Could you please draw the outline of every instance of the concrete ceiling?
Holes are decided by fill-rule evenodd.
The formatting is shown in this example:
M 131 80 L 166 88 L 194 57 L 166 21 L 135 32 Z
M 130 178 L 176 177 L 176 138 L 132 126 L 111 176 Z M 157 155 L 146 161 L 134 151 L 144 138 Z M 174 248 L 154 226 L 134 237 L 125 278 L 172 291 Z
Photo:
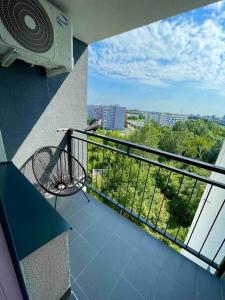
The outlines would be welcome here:
M 87 44 L 131 30 L 177 14 L 197 8 L 218 1 L 214 0 L 48 0 L 72 17 L 74 27 L 74 36 Z

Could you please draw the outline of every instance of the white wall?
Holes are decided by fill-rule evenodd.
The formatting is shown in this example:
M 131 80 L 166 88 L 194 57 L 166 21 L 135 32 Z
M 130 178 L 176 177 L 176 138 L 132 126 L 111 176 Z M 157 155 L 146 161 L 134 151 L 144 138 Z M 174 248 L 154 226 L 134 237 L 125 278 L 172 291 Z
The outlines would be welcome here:
M 210 193 L 204 208 L 198 222 L 193 234 L 188 245 L 192 248 L 199 251 L 202 245 L 219 210 L 225 198 L 225 190 L 217 187 L 213 187 Z M 225 205 L 224 205 L 203 248 L 201 253 L 207 257 L 212 259 L 219 248 L 225 237 Z M 204 203 L 211 185 L 207 185 L 203 194 L 198 208 L 186 239 L 185 244 L 187 242 L 193 229 L 199 215 L 201 209 Z M 225 167 L 225 141 L 215 164 L 220 166 Z M 225 175 L 220 174 L 213 172 L 210 177 L 213 180 L 220 182 L 225 183 Z M 221 263 L 225 256 L 225 243 L 216 257 L 215 262 L 219 264 Z M 184 255 L 192 259 L 205 268 L 209 266 L 185 251 L 181 251 Z M 215 270 L 210 270 L 213 272 Z

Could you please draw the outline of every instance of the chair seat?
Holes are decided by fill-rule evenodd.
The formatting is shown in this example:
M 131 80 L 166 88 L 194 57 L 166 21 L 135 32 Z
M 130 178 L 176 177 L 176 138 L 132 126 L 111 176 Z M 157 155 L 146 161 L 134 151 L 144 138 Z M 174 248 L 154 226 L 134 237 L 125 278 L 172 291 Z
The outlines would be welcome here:
M 33 171 L 36 179 L 40 186 L 48 193 L 52 194 L 56 196 L 68 196 L 76 193 L 83 189 L 86 179 L 86 172 L 83 166 L 80 164 L 78 160 L 67 151 L 61 148 L 53 146 L 47 146 L 39 149 L 34 153 L 32 161 Z
M 75 193 L 79 192 L 83 187 L 83 185 L 79 186 L 78 181 L 76 180 L 73 180 L 69 181 L 64 181 L 53 184 L 52 184 L 48 187 L 49 193 L 56 194 L 60 196 L 68 196 Z M 84 180 L 80 181 L 83 182 L 83 181 Z

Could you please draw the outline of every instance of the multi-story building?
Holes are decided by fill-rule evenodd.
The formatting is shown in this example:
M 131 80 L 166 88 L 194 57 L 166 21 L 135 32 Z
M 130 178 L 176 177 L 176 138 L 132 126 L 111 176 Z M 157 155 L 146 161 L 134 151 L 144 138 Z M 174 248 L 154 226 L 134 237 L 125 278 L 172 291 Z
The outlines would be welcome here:
M 180 121 L 184 121 L 188 119 L 188 115 L 178 114 L 169 113 L 155 112 L 146 112 L 145 117 L 145 121 L 153 120 L 159 123 L 160 125 L 165 126 L 172 126 L 176 124 L 176 122 Z
M 113 130 L 124 130 L 125 126 L 126 113 L 126 109 L 125 107 L 121 107 L 117 105 L 111 105 L 107 106 L 103 105 L 89 105 L 88 108 L 88 117 L 92 119 L 101 119 L 102 121 L 103 128 Z
M 159 123 L 161 123 L 161 121 L 162 113 L 158 112 L 146 112 L 145 115 L 145 121 L 153 120 Z
M 93 119 L 101 119 L 102 117 L 102 106 L 96 105 L 88 105 L 87 110 L 88 118 Z

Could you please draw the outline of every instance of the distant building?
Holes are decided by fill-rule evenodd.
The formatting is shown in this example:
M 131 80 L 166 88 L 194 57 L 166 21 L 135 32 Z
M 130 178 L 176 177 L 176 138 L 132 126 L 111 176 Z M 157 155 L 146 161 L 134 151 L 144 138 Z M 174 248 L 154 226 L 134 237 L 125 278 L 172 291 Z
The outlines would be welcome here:
M 162 117 L 163 113 L 155 112 L 146 112 L 145 115 L 145 121 L 153 120 L 154 121 L 158 122 L 160 125 L 162 121 Z
M 225 115 L 219 120 L 219 124 L 223 126 L 225 126 Z
M 127 113 L 127 117 L 131 117 L 138 118 L 140 117 L 140 114 L 138 113 Z
M 127 128 L 130 130 L 135 130 L 137 128 L 142 128 L 144 126 L 144 122 L 131 120 L 127 120 Z
M 205 115 L 207 116 L 202 116 L 202 119 L 214 122 L 218 122 L 219 120 L 219 118 L 215 115 Z
M 180 121 L 184 121 L 188 119 L 188 115 L 178 114 L 169 113 L 153 112 L 146 112 L 145 115 L 145 121 L 153 120 L 159 123 L 160 125 L 165 126 L 172 126 L 176 124 L 176 122 Z
M 111 105 L 107 106 L 103 105 L 89 105 L 88 108 L 88 118 L 93 119 L 101 119 L 103 128 L 111 130 L 124 130 L 125 128 L 126 113 L 126 109 L 127 108 L 116 105 Z
M 219 116 L 213 115 L 195 115 L 191 114 L 190 116 L 189 114 L 189 119 L 197 119 L 210 121 L 212 122 L 221 124 L 225 123 L 224 120 L 225 122 L 225 116 L 221 118 L 217 117 Z

